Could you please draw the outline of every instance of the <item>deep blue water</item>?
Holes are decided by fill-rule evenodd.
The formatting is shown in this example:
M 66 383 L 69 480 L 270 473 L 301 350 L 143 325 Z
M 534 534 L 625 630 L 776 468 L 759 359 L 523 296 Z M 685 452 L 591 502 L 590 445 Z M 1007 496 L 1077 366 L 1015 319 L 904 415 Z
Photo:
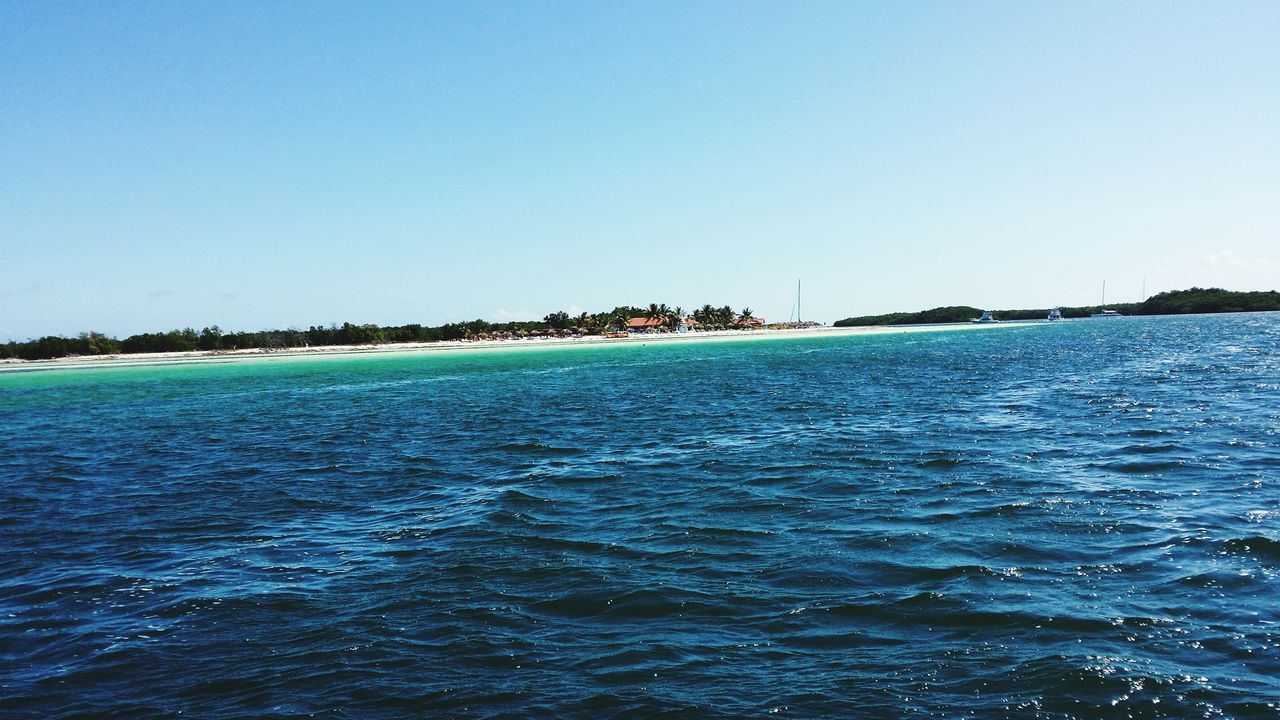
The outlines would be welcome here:
M 1277 717 L 1280 682 L 1280 313 L 1087 321 L 955 333 L 306 360 L 0 375 L 0 715 L 7 717 L 765 717 Z

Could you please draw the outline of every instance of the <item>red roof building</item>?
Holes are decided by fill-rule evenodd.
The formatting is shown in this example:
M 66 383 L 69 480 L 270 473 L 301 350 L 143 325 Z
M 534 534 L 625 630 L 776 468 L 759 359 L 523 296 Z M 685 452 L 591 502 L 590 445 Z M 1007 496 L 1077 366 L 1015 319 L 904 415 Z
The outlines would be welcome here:
M 636 330 L 657 329 L 665 326 L 665 321 L 659 318 L 639 317 L 633 317 L 627 322 L 627 330 Z

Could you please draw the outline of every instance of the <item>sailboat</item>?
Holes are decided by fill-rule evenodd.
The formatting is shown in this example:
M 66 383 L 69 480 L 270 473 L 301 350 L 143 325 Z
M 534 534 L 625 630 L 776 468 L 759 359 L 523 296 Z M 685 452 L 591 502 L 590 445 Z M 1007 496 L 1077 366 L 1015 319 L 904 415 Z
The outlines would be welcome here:
M 797 325 L 802 324 L 801 315 L 801 280 L 797 278 L 796 309 L 796 321 Z
M 1106 318 L 1123 317 L 1123 315 L 1117 311 L 1105 309 L 1105 278 L 1102 287 L 1102 301 L 1100 311 L 1091 315 L 1094 318 Z
M 806 327 L 815 323 L 805 323 L 801 318 L 801 281 L 797 278 L 796 295 L 791 316 L 788 323 L 796 327 Z

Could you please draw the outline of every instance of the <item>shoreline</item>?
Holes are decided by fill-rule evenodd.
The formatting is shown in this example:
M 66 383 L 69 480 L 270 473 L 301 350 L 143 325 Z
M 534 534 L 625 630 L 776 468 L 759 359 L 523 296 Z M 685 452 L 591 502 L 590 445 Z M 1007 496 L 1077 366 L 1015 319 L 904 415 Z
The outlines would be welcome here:
M 577 338 L 555 338 L 488 340 L 469 341 L 465 340 L 371 345 L 348 345 L 284 348 L 170 352 L 67 357 L 42 360 L 0 359 L 0 374 L 41 371 L 227 363 L 257 359 L 333 357 L 354 357 L 376 355 L 471 351 L 563 348 L 594 345 L 734 341 L 753 341 L 791 338 L 902 334 L 975 330 L 1040 325 L 1039 321 L 1013 321 L 996 324 L 962 324 L 898 326 L 840 327 L 823 326 L 812 328 L 700 331 L 682 334 L 674 333 L 636 334 L 623 338 L 608 338 L 601 336 L 585 336 Z

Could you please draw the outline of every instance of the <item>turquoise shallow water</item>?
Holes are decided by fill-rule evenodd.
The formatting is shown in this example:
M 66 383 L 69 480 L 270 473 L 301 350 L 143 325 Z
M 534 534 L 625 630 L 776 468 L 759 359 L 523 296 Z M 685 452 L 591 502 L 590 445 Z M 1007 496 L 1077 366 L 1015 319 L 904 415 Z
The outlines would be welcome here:
M 7 717 L 548 717 L 1277 717 L 1280 681 L 1280 314 L 1078 321 L 993 331 L 455 355 L 440 354 L 0 375 L 0 715 Z

